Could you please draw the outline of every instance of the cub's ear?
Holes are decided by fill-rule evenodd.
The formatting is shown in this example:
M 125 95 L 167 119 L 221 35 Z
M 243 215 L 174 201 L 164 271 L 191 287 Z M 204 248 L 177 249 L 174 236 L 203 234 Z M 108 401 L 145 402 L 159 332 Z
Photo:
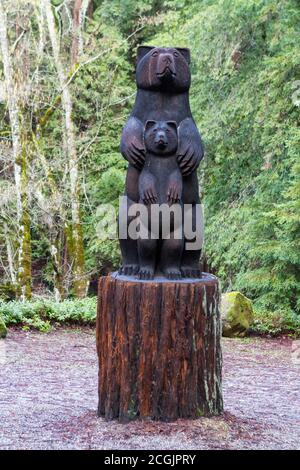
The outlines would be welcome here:
M 137 50 L 137 54 L 136 65 L 138 65 L 138 64 L 143 57 L 151 50 L 155 48 L 154 46 L 139 46 Z
M 187 48 L 183 48 L 177 47 L 176 50 L 180 52 L 184 57 L 188 64 L 190 64 L 190 50 Z
M 147 120 L 145 124 L 145 131 L 149 130 L 151 127 L 155 126 L 157 122 L 154 120 Z
M 177 134 L 177 123 L 174 121 L 167 121 L 167 125 L 173 128 L 176 132 Z

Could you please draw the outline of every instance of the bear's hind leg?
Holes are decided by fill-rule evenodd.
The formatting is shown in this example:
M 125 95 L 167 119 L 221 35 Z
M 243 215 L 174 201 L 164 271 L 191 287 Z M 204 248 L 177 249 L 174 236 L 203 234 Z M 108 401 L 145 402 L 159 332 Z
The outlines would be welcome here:
M 157 240 L 148 238 L 150 239 L 138 239 L 139 261 L 140 268 L 139 271 L 139 279 L 153 279 L 155 272 L 156 257 L 157 247 Z
M 119 240 L 122 257 L 122 265 L 119 270 L 119 273 L 123 275 L 136 275 L 139 270 L 138 249 L 137 244 L 137 240 L 130 238 L 128 231 L 129 225 L 134 222 L 135 217 L 128 216 L 128 212 L 131 205 L 135 204 L 135 202 L 125 195 L 120 208 L 119 220 Z
M 202 244 L 203 246 L 203 216 L 201 207 L 199 202 L 198 204 L 193 204 L 191 210 L 189 209 L 184 215 L 185 232 L 190 225 L 192 230 L 189 234 L 190 235 L 194 234 L 194 237 L 185 237 L 182 258 L 181 268 L 182 276 L 186 278 L 201 278 L 202 272 L 200 263 Z

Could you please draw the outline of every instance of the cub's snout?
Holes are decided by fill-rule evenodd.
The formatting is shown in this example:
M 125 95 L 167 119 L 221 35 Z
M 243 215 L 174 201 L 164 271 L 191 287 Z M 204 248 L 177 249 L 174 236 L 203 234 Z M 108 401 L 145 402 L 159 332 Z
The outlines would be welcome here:
M 158 131 L 156 136 L 155 143 L 158 147 L 158 148 L 162 148 L 162 149 L 168 146 L 168 140 L 165 132 L 163 131 Z

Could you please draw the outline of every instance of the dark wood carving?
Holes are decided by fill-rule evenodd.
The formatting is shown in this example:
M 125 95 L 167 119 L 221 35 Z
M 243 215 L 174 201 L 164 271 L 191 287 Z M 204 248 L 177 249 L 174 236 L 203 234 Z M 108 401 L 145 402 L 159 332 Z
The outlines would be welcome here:
M 121 151 L 123 155 L 129 162 L 125 192 L 128 208 L 133 204 L 142 201 L 146 204 L 152 204 L 165 198 L 170 190 L 168 203 L 192 204 L 193 208 L 193 225 L 195 225 L 196 205 L 200 203 L 197 176 L 196 170 L 204 154 L 201 138 L 191 114 L 189 102 L 189 91 L 191 80 L 189 65 L 190 61 L 190 54 L 188 49 L 180 48 L 162 48 L 147 46 L 138 47 L 136 75 L 137 93 L 135 104 L 132 112 L 124 128 L 121 141 Z M 201 271 L 199 263 L 201 250 L 190 251 L 186 249 L 185 244 L 163 243 L 163 253 L 160 253 L 161 244 L 154 243 L 141 247 L 143 260 L 139 259 L 138 242 L 129 238 L 120 240 L 123 261 L 120 273 L 128 275 L 140 273 L 141 278 L 151 279 L 156 271 L 162 271 L 168 278 L 175 279 L 182 277 L 200 277 Z M 177 138 L 177 145 L 172 163 L 176 161 L 177 167 L 181 174 L 180 179 L 177 171 L 174 182 L 167 180 L 166 167 L 159 183 L 161 187 L 166 182 L 165 194 L 156 194 L 157 190 L 151 182 L 141 177 L 145 167 L 145 161 L 150 158 L 147 154 L 147 134 L 152 123 L 168 126 L 176 126 Z M 150 248 L 148 257 L 152 256 L 152 263 L 145 265 L 145 253 Z M 174 264 L 175 253 L 178 262 Z

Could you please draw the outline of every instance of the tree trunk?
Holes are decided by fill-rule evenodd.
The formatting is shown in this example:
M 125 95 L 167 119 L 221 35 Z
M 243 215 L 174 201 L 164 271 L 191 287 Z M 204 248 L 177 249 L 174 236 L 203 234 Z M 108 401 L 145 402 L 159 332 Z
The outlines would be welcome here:
M 72 34 L 72 38 L 71 59 L 71 65 L 74 65 L 77 61 L 79 50 L 81 39 L 81 15 L 80 15 L 82 4 L 82 0 L 75 0 L 73 10 L 73 15 Z
M 11 243 L 11 239 L 9 233 L 8 226 L 6 222 L 4 222 L 4 234 L 6 243 L 7 255 L 8 264 L 9 268 L 10 280 L 13 286 L 17 286 L 17 281 L 16 279 L 14 263 L 12 246 Z
M 213 415 L 222 413 L 221 366 L 219 294 L 218 279 L 206 273 L 200 281 L 139 281 L 115 275 L 100 278 L 97 323 L 97 348 L 99 359 L 99 401 L 98 414 L 108 419 L 126 420 L 134 417 L 164 420 L 174 420 L 178 418 L 196 418 L 203 415 Z
M 55 65 L 57 71 L 60 87 L 62 91 L 62 106 L 64 111 L 65 137 L 68 156 L 70 181 L 72 224 L 72 230 L 73 250 L 71 254 L 74 278 L 74 290 L 77 297 L 81 298 L 85 296 L 87 291 L 87 281 L 85 275 L 85 261 L 80 208 L 79 185 L 79 177 L 78 162 L 75 138 L 75 133 L 72 118 L 72 101 L 68 83 L 67 82 L 62 62 L 60 58 L 59 43 L 56 31 L 55 26 L 51 3 L 49 0 L 43 0 L 44 9 L 46 14 L 49 32 L 53 53 Z
M 64 294 L 62 265 L 61 252 L 62 252 L 61 247 L 61 233 L 57 230 L 53 230 L 52 227 L 52 232 L 50 236 L 50 242 L 51 244 L 50 249 L 53 265 L 53 276 L 54 290 L 55 299 L 58 303 L 63 300 L 65 296 Z
M 16 193 L 17 207 L 18 239 L 18 292 L 22 300 L 31 296 L 31 246 L 30 219 L 28 209 L 28 190 L 26 145 L 22 142 L 21 133 L 21 127 L 19 118 L 20 112 L 16 96 L 15 84 L 12 68 L 7 35 L 7 31 L 6 16 L 3 10 L 2 2 L 0 2 L 0 39 L 4 72 L 5 82 L 7 93 L 8 106 L 11 130 L 14 162 L 14 172 Z

